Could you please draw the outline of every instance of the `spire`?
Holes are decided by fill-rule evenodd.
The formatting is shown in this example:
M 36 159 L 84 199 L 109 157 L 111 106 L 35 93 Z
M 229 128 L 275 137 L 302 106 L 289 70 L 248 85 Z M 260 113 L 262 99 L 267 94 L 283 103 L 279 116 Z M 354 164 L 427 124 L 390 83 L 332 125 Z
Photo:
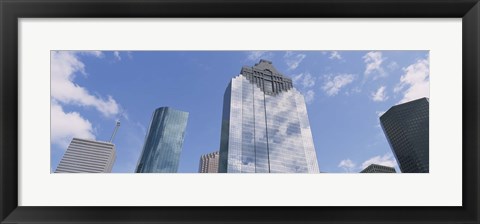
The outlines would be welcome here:
M 277 70 L 272 64 L 272 62 L 267 60 L 262 59 L 252 67 L 243 66 L 240 73 L 248 79 L 252 84 L 256 84 L 265 94 L 272 95 L 276 95 L 281 92 L 285 92 L 293 87 L 292 80 L 279 72 Z
M 109 141 L 111 143 L 112 143 L 117 131 L 120 126 L 120 122 L 118 119 L 116 122 L 116 125 L 113 133 Z

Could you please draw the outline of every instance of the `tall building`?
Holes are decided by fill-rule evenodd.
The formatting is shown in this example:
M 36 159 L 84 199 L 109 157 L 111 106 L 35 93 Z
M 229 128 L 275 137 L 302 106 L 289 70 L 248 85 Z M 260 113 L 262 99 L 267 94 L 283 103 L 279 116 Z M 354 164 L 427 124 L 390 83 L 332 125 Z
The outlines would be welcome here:
M 167 107 L 162 107 L 155 110 L 152 117 L 148 132 L 147 132 L 144 145 L 136 170 L 137 173 L 176 173 L 178 169 L 180 154 L 181 154 L 188 117 L 188 113 Z
M 205 154 L 200 157 L 199 170 L 198 172 L 201 173 L 218 173 L 219 153 L 219 151 L 218 151 L 210 153 L 206 154 Z
M 232 79 L 225 91 L 224 98 L 219 165 L 219 172 L 224 173 L 319 173 L 318 164 L 305 103 L 303 95 L 293 87 L 292 80 L 279 72 L 273 67 L 271 61 L 261 60 L 254 67 L 242 67 L 240 74 Z
M 380 117 L 380 121 L 382 128 L 399 165 L 400 169 L 402 173 L 429 173 L 429 98 L 421 98 L 409 102 L 397 105 L 392 107 Z
M 116 152 L 114 144 L 106 142 L 76 138 L 73 138 L 64 155 L 56 169 L 55 173 L 110 173 L 116 158 Z
M 375 164 L 370 164 L 370 165 L 366 167 L 366 168 L 359 172 L 362 173 L 396 173 L 395 168 L 393 167 L 386 166 Z

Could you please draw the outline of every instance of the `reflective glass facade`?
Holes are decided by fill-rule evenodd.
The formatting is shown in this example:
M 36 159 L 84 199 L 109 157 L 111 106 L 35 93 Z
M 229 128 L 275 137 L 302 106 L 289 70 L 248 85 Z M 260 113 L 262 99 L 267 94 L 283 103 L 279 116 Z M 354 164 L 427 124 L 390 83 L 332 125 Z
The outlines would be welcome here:
M 152 117 L 148 132 L 147 132 L 143 149 L 136 170 L 137 173 L 176 173 L 178 169 L 180 154 L 181 154 L 188 117 L 188 113 L 167 107 L 163 107 L 155 110 Z
M 242 67 L 241 75 L 234 77 L 229 84 L 224 95 L 224 102 L 220 149 L 219 172 L 226 173 L 319 173 L 318 165 L 305 103 L 303 95 L 293 87 L 291 79 L 280 74 L 269 61 L 262 60 L 253 67 Z
M 380 118 L 381 125 L 387 139 L 399 165 L 400 169 L 402 173 L 429 173 L 429 101 L 426 97 L 416 100 L 394 106 L 384 113 Z

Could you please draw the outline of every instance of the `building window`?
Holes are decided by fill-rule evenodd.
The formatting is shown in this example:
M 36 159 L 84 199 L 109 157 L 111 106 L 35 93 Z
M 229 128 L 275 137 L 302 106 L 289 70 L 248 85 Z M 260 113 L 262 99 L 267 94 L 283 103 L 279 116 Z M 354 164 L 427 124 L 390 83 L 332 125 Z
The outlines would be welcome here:
M 267 92 L 273 92 L 273 83 L 270 81 L 265 80 L 264 83 L 264 91 Z

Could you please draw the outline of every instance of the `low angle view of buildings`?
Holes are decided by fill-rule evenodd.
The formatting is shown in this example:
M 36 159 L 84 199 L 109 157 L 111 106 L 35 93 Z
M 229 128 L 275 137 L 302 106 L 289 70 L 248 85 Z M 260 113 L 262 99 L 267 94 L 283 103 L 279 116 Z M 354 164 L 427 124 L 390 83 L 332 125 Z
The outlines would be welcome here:
M 223 89 L 214 88 L 217 98 L 204 100 L 212 101 L 211 106 L 194 101 L 181 107 L 176 106 L 175 96 L 151 94 L 151 98 L 137 103 L 151 107 L 146 113 L 153 110 L 148 126 L 136 121 L 137 131 L 121 132 L 119 119 L 132 123 L 127 113 L 117 117 L 116 126 L 109 141 L 93 140 L 91 136 L 102 129 L 93 122 L 78 122 L 78 114 L 72 113 L 66 116 L 77 119 L 75 124 L 87 127 L 88 132 L 71 131 L 78 134 L 73 136 L 52 173 L 111 173 L 119 153 L 130 154 L 129 164 L 133 167 L 133 173 L 178 173 L 182 164 L 197 167 L 199 173 L 332 173 L 330 169 L 324 170 L 320 159 L 328 160 L 329 153 L 336 153 L 337 148 L 318 144 L 315 138 L 334 139 L 328 136 L 336 136 L 338 145 L 348 142 L 350 137 L 356 137 L 356 133 L 341 135 L 344 130 L 356 128 L 351 126 L 346 129 L 335 124 L 319 126 L 315 133 L 311 125 L 311 115 L 307 109 L 315 94 L 309 89 L 315 85 L 315 79 L 308 73 L 290 76 L 277 69 L 272 61 L 260 58 L 251 66 L 239 67 L 239 74 L 230 74 L 229 78 L 224 80 Z M 375 121 L 378 127 L 375 138 L 388 142 L 388 154 L 371 158 L 360 165 L 349 159 L 342 160 L 338 166 L 351 173 L 429 173 L 429 97 L 419 97 L 407 100 L 398 98 L 382 111 L 376 111 Z M 324 85 L 320 87 L 328 97 L 337 95 L 342 87 L 352 82 L 356 76 L 349 74 L 342 74 L 333 78 L 329 75 L 323 75 Z M 203 140 L 215 141 L 217 145 L 209 148 L 197 146 L 204 151 L 193 158 L 183 156 L 185 141 L 190 139 L 195 139 L 197 143 Z M 210 108 L 216 115 L 216 121 L 208 120 L 219 125 L 219 135 L 211 135 L 210 127 L 197 121 L 204 121 L 205 114 L 194 113 L 191 106 Z M 177 89 L 212 88 L 194 84 L 187 86 L 188 79 L 176 74 L 182 82 L 170 82 L 168 76 L 161 76 L 158 82 L 167 84 L 159 88 Z M 370 94 L 373 102 L 383 102 L 390 98 L 385 94 L 385 85 Z M 120 140 L 135 143 L 138 147 L 117 149 L 113 141 L 117 133 L 121 134 Z M 105 109 L 116 102 L 108 95 L 109 101 L 97 103 L 103 116 L 109 116 L 110 110 Z M 196 97 L 185 91 L 180 91 L 177 97 L 187 99 Z M 353 87 L 348 91 L 342 92 L 346 96 L 361 92 Z M 330 59 L 334 60 L 341 59 L 340 54 L 331 52 Z M 406 74 L 401 80 L 407 80 L 411 67 L 403 68 Z M 399 91 L 405 84 L 391 88 L 391 92 Z M 335 107 L 326 107 L 319 110 L 335 110 Z M 367 146 L 371 148 L 378 147 L 378 142 Z M 111 110 L 119 111 L 123 108 L 113 106 Z M 291 65 L 285 71 L 290 72 L 296 65 Z M 325 116 L 317 111 L 314 117 Z M 54 106 L 58 104 L 59 100 L 52 100 Z M 429 64 L 418 60 L 419 65 Z M 213 109 L 212 104 L 222 104 Z M 197 132 L 189 131 L 191 125 Z M 334 111 L 330 118 L 337 118 Z M 207 148 L 219 150 L 207 152 Z M 189 145 L 190 150 L 198 145 Z M 129 134 L 137 137 L 128 139 Z M 391 70 L 397 65 L 391 63 Z M 378 69 L 377 73 L 381 75 L 383 71 Z M 313 120 L 318 124 L 317 117 Z M 325 103 L 330 98 L 324 98 Z M 182 110 L 174 109 L 171 105 Z M 323 154 L 319 155 L 319 148 Z M 201 79 L 210 79 L 206 76 Z M 139 154 L 132 153 L 138 150 Z

